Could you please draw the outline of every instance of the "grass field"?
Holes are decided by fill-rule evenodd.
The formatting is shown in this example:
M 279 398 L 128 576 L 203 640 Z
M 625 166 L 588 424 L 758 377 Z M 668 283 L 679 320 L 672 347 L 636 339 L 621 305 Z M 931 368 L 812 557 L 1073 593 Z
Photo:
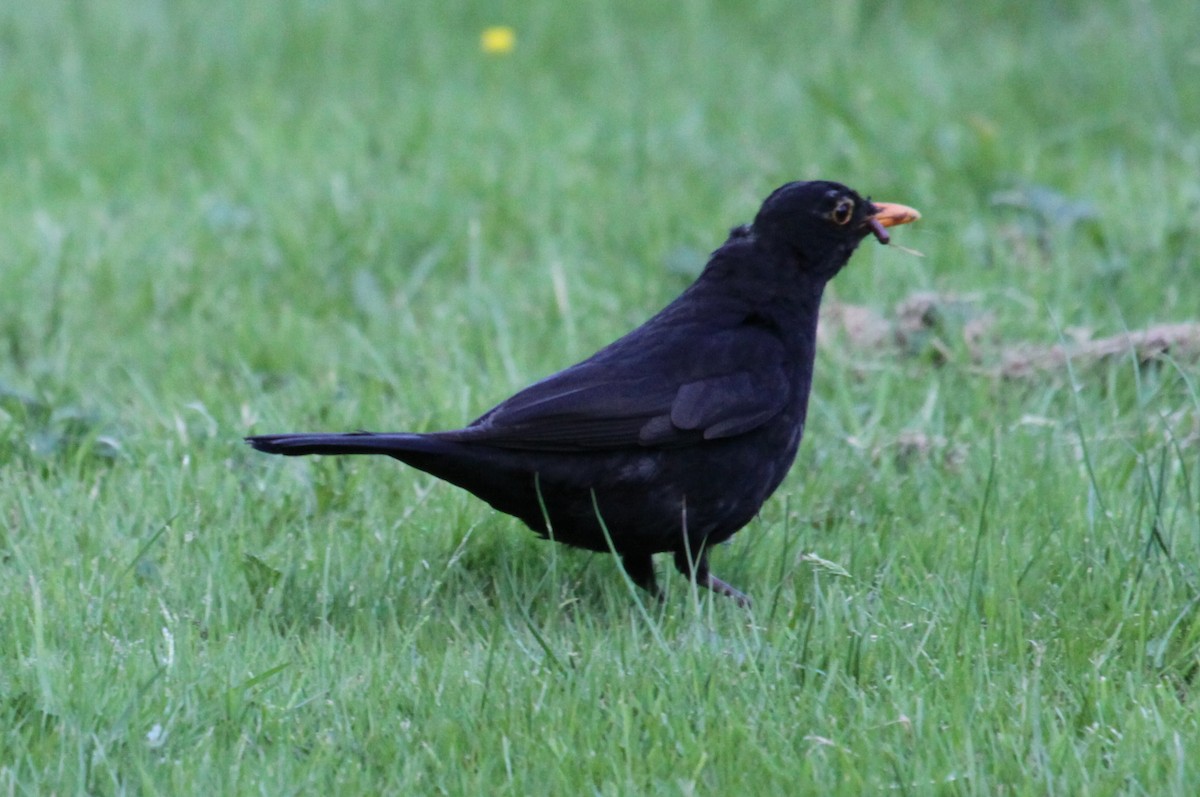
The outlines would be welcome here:
M 1194 340 L 1142 365 L 1133 353 L 1004 370 L 1015 356 L 1200 317 L 1200 55 L 1191 0 L 950 5 L 938 2 L 444 3 L 49 0 L 0 8 L 0 794 L 1067 794 L 1194 795 L 1200 791 L 1200 405 Z M 806 439 L 792 474 L 758 519 L 713 556 L 715 572 L 753 595 L 753 611 L 693 590 L 661 562 L 669 599 L 659 608 L 627 585 L 611 558 L 551 546 L 469 496 L 389 461 L 266 458 L 240 443 L 252 431 L 451 428 L 630 329 L 679 292 L 715 245 L 782 181 L 818 176 L 922 209 L 925 219 L 894 237 L 923 256 L 866 244 L 827 297 L 889 323 L 914 292 L 937 294 L 915 331 L 867 342 L 834 326 L 820 353 Z M 512 53 L 482 53 L 480 32 L 496 23 L 516 30 Z

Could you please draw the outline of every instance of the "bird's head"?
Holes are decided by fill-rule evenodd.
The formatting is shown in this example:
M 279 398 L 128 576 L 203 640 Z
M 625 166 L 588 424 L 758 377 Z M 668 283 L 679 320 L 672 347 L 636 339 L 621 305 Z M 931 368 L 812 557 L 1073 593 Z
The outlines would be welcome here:
M 847 263 L 854 250 L 865 237 L 873 234 L 880 243 L 887 244 L 890 238 L 886 228 L 911 222 L 920 218 L 919 211 L 903 205 L 870 201 L 844 185 L 828 181 L 790 182 L 777 189 L 764 202 L 755 219 L 752 229 L 755 236 L 769 246 L 780 248 L 798 257 L 802 268 L 815 275 L 830 279 Z

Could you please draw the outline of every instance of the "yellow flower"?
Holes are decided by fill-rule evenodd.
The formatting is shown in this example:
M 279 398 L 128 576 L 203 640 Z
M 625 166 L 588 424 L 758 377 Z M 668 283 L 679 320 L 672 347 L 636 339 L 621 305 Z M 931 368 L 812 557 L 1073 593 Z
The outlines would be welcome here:
M 516 35 L 513 28 L 506 26 L 492 26 L 483 30 L 480 41 L 480 45 L 483 52 L 488 54 L 503 55 L 513 52 L 516 41 Z

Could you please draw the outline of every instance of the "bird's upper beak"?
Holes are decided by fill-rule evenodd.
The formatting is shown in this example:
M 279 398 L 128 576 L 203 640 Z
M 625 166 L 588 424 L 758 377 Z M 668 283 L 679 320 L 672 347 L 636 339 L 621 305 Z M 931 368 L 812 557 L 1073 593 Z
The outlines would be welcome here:
M 910 223 L 919 219 L 922 215 L 915 209 L 901 204 L 882 202 L 872 202 L 876 212 L 868 218 L 866 223 L 879 242 L 883 244 L 888 244 L 891 238 L 885 228 Z

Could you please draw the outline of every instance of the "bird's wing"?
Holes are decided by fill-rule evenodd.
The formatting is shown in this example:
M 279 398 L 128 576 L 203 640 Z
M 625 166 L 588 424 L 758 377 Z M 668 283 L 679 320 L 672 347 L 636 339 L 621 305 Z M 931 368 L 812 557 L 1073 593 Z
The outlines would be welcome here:
M 786 406 L 794 390 L 782 341 L 768 329 L 745 326 L 716 332 L 684 328 L 651 339 L 641 336 L 637 349 L 616 344 L 585 361 L 530 386 L 494 408 L 465 429 L 449 434 L 455 437 L 508 448 L 535 450 L 579 451 L 639 447 L 670 447 L 698 440 L 730 437 L 748 432 L 773 418 Z

